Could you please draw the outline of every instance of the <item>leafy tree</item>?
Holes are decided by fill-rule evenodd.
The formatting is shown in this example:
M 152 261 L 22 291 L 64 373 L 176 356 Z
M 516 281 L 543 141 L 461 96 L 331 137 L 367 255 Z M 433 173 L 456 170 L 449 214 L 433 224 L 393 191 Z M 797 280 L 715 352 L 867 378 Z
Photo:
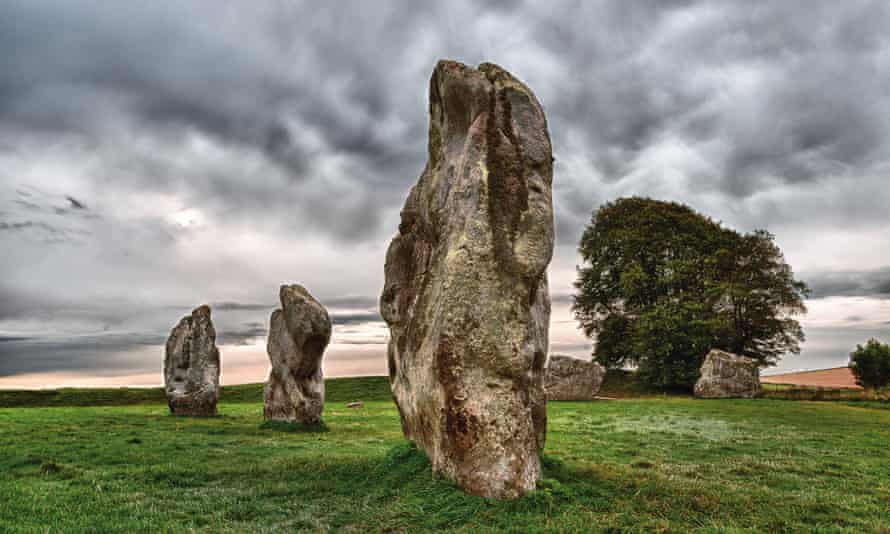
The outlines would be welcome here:
M 631 327 L 633 323 L 623 314 L 613 313 L 608 315 L 602 320 L 597 337 L 596 354 L 597 361 L 602 365 L 608 368 L 619 368 L 627 362 L 632 362 L 636 353 Z
M 585 263 L 579 268 L 573 310 L 587 336 L 598 338 L 593 358 L 609 368 L 637 365 L 642 379 L 650 385 L 665 387 L 690 387 L 697 378 L 701 361 L 709 349 L 715 347 L 753 357 L 765 365 L 772 365 L 784 352 L 798 352 L 804 334 L 794 316 L 805 312 L 806 286 L 794 278 L 771 234 L 761 231 L 743 235 L 726 228 L 682 204 L 635 197 L 609 202 L 596 211 L 584 232 L 578 249 Z
M 687 206 L 633 197 L 606 204 L 597 211 L 583 233 L 579 249 L 585 263 L 575 284 L 578 291 L 574 298 L 574 312 L 589 337 L 600 333 L 603 321 L 614 314 L 632 318 L 665 297 L 694 293 L 703 297 L 705 272 L 713 268 L 713 260 L 709 257 L 718 247 L 712 237 L 721 231 L 717 224 L 698 215 Z
M 890 345 L 884 344 L 875 339 L 870 339 L 865 346 L 857 345 L 856 350 L 851 353 L 849 366 L 856 379 L 857 384 L 869 390 L 875 391 L 885 387 L 890 383 Z
M 700 368 L 707 353 L 713 345 L 715 321 L 699 303 L 689 299 L 682 301 L 664 301 L 656 304 L 640 316 L 636 322 L 633 340 L 638 354 L 644 355 L 638 362 L 638 372 L 642 382 L 651 386 L 667 389 L 684 389 L 695 383 L 700 375 Z
M 721 320 L 723 329 L 717 343 L 723 349 L 756 359 L 763 365 L 774 365 L 784 353 L 799 354 L 801 341 L 805 339 L 803 331 L 795 316 L 806 312 L 804 300 L 809 291 L 805 283 L 795 280 L 791 269 L 769 232 L 760 230 L 742 236 L 731 231 L 729 244 L 721 251 L 722 260 L 713 286 L 717 300 L 715 311 Z

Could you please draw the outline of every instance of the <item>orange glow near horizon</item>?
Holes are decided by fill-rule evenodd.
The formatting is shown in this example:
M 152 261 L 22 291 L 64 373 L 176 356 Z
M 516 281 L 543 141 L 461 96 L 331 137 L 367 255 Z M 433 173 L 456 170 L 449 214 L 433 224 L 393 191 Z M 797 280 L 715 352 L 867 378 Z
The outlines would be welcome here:
M 161 387 L 163 383 L 162 365 L 163 346 L 157 347 L 159 370 L 155 373 L 137 373 L 106 375 L 98 375 L 94 372 L 51 372 L 24 374 L 0 378 L 0 389 L 50 389 L 70 387 Z M 326 377 L 369 376 L 386 375 L 385 345 L 364 345 L 332 344 L 325 353 L 324 372 Z M 222 345 L 219 350 L 223 356 L 223 366 L 220 376 L 220 384 L 229 385 L 264 382 L 270 372 L 264 344 L 251 345 Z

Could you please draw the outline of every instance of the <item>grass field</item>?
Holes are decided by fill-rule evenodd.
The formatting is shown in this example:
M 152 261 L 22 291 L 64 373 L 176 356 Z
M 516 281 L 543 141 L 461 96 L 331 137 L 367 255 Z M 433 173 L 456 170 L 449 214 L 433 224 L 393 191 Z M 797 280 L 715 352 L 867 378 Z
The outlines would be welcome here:
M 0 408 L 0 532 L 141 532 L 172 531 L 241 532 L 286 531 L 401 532 L 445 530 L 586 532 L 591 531 L 809 531 L 890 532 L 890 411 L 885 403 L 792 402 L 780 400 L 699 401 L 679 396 L 582 403 L 550 403 L 544 479 L 536 492 L 513 502 L 497 502 L 466 496 L 447 482 L 431 476 L 426 458 L 403 440 L 384 378 L 330 380 L 325 432 L 263 425 L 257 386 L 226 388 L 218 418 L 172 418 L 162 400 L 137 390 L 69 390 L 63 394 L 42 393 L 44 408 Z M 90 394 L 108 406 L 62 406 L 63 396 L 71 404 L 82 404 Z M 365 400 L 363 409 L 347 409 L 346 401 Z M 9 396 L 0 396 L 0 404 L 11 405 Z

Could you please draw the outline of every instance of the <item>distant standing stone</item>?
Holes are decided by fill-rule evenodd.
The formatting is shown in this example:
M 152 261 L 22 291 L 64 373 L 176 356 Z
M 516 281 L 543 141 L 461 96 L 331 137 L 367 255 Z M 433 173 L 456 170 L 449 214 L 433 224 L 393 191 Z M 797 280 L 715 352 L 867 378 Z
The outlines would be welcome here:
M 355 402 L 351 402 L 347 404 L 347 408 L 359 408 L 363 407 L 363 403 L 361 401 L 357 401 Z
M 546 372 L 545 385 L 548 400 L 591 400 L 598 394 L 604 378 L 605 370 L 595 362 L 588 360 L 582 360 L 568 356 L 558 355 L 550 355 Z
M 514 498 L 534 489 L 541 476 L 540 456 L 546 433 L 546 402 L 543 379 L 548 343 L 550 304 L 546 272 L 553 251 L 552 172 L 551 146 L 544 111 L 532 91 L 502 68 L 486 62 L 475 69 L 454 61 L 439 61 L 430 80 L 428 162 L 401 211 L 401 224 L 387 252 L 381 312 L 392 333 L 388 348 L 389 377 L 405 436 L 428 454 L 434 470 L 455 481 L 466 492 L 484 497 Z
M 216 333 L 211 318 L 211 310 L 206 304 L 195 309 L 190 315 L 185 317 L 173 328 L 166 344 L 164 368 L 166 394 L 171 412 L 175 415 L 194 416 L 216 416 L 219 391 L 220 355 L 215 343 Z
M 271 371 L 264 389 L 264 419 L 312 424 L 321 422 L 325 392 L 322 367 L 323 354 L 330 340 L 332 328 L 329 316 L 325 308 L 301 285 L 285 285 L 280 288 L 281 308 L 272 313 L 267 349 L 271 364 Z
M 746 357 L 715 349 L 709 352 L 701 369 L 701 377 L 694 386 L 694 393 L 696 397 L 705 398 L 728 398 L 737 397 L 750 398 L 756 396 L 760 392 L 759 366 L 756 360 Z

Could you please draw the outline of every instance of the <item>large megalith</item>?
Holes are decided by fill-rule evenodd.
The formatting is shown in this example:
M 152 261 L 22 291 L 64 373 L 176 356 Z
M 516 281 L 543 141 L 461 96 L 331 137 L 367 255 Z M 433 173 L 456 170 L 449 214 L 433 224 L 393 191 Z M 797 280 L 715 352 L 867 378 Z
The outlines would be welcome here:
M 216 334 L 211 318 L 211 310 L 206 304 L 193 310 L 191 314 L 183 318 L 172 330 L 166 344 L 164 367 L 165 389 L 169 407 L 173 415 L 198 416 L 216 416 L 219 391 L 220 357 L 216 343 Z
M 551 355 L 549 359 L 546 372 L 545 387 L 548 400 L 573 401 L 593 399 L 599 391 L 605 375 L 605 370 L 595 362 L 561 355 Z
M 321 423 L 325 392 L 322 365 L 323 354 L 330 340 L 332 328 L 329 316 L 325 308 L 301 285 L 282 285 L 279 293 L 281 308 L 272 312 L 267 343 L 267 350 L 271 365 L 271 371 L 264 388 L 264 419 L 311 424 Z
M 430 79 L 428 162 L 401 211 L 401 224 L 387 252 L 381 312 L 392 333 L 388 348 L 389 375 L 404 434 L 429 456 L 433 469 L 451 479 L 469 493 L 486 497 L 513 498 L 533 489 L 541 476 L 539 453 L 543 447 L 546 429 L 546 398 L 542 382 L 547 351 L 550 308 L 546 269 L 552 257 L 554 235 L 551 194 L 552 172 L 551 146 L 544 113 L 533 92 L 501 67 L 485 62 L 475 69 L 454 61 L 439 61 Z
M 701 369 L 701 378 L 695 383 L 694 391 L 695 397 L 706 398 L 726 398 L 737 397 L 750 398 L 755 396 L 760 392 L 759 365 L 757 360 L 715 349 L 709 352 Z

